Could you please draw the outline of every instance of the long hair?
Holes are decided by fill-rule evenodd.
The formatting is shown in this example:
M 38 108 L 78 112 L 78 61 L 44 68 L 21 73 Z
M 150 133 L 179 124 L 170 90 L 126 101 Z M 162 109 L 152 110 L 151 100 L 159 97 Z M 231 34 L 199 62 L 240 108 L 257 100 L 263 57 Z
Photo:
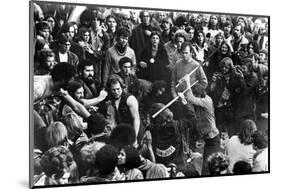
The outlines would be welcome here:
M 49 147 L 50 148 L 56 146 L 63 145 L 66 141 L 67 143 L 68 135 L 67 130 L 62 122 L 54 122 L 50 124 L 47 129 L 46 136 L 47 143 Z
M 82 38 L 84 34 L 88 32 L 90 35 L 90 30 L 86 27 L 82 26 L 84 27 L 79 28 L 79 31 L 77 35 L 77 38 L 76 38 L 78 42 L 80 41 L 84 41 L 83 40 Z M 89 39 L 89 40 L 90 41 L 92 39 Z M 89 36 L 90 38 L 91 38 L 91 36 Z
M 146 179 L 153 179 L 164 178 L 168 178 L 169 176 L 169 174 L 166 167 L 162 164 L 156 164 L 154 165 L 147 171 L 146 175 Z
M 160 103 L 155 103 L 151 106 L 151 110 L 150 108 L 149 112 L 151 123 L 158 124 L 156 125 L 161 124 L 162 124 L 173 119 L 173 113 L 167 108 L 160 113 L 156 118 L 152 118 L 153 113 L 154 114 L 162 108 L 164 107 L 164 104 Z
M 253 140 L 253 138 L 252 137 L 256 130 L 257 130 L 255 122 L 252 120 L 248 119 L 242 122 L 240 132 L 238 136 L 240 140 L 241 143 L 247 145 L 248 145 L 252 144 Z

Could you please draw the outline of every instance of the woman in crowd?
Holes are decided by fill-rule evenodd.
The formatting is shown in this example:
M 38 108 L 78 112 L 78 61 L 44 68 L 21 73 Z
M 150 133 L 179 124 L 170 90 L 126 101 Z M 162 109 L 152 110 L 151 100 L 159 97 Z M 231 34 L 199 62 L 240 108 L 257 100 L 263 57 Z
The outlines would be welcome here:
M 204 31 L 197 31 L 195 34 L 194 40 L 195 42 L 192 47 L 193 47 L 193 53 L 194 51 L 193 57 L 195 60 L 201 63 L 203 63 L 206 58 L 207 58 L 208 54 L 208 46 L 206 42 L 205 36 L 203 32 Z
M 166 51 L 164 47 L 160 42 L 160 33 L 156 31 L 155 31 L 151 33 L 149 46 L 145 48 L 142 52 L 140 57 L 139 68 L 139 72 L 136 73 L 139 77 L 139 78 L 147 80 L 151 82 L 153 82 L 156 80 L 163 80 L 167 82 L 167 83 L 170 81 L 169 72 L 167 67 L 169 64 L 168 56 Z
M 118 161 L 119 169 L 123 174 L 125 178 L 125 180 L 139 180 L 143 179 L 143 175 L 141 171 L 137 168 L 141 165 L 141 159 L 138 150 L 132 146 L 125 146 L 127 147 L 122 148 L 118 157 Z
M 76 162 L 74 162 L 73 157 L 70 151 L 64 146 L 58 146 L 50 148 L 47 152 L 46 151 L 42 157 L 40 162 L 42 169 L 43 172 L 34 179 L 35 183 L 35 186 L 56 185 L 60 185 L 72 183 L 75 183 L 75 179 L 77 182 L 78 176 L 77 178 L 73 177 L 75 175 L 71 175 L 71 165 Z
M 81 27 L 79 30 L 78 34 L 77 39 L 78 44 L 85 50 L 85 54 L 86 58 L 90 58 L 92 56 L 90 55 L 94 53 L 94 52 L 90 43 L 90 31 L 89 29 L 85 27 Z
M 214 53 L 210 58 L 209 63 L 206 69 L 206 75 L 209 81 L 214 73 L 219 71 L 219 67 L 218 63 L 224 58 L 226 57 L 230 57 L 231 59 L 231 48 L 227 42 L 226 44 L 225 40 L 218 49 L 218 50 L 214 52 Z
M 244 120 L 246 121 L 242 122 L 241 129 L 239 135 L 235 135 L 231 137 L 226 145 L 226 151 L 229 158 L 229 169 L 231 173 L 233 171 L 233 167 L 236 162 L 242 160 L 248 162 L 252 167 L 253 163 L 253 157 L 256 152 L 253 148 L 253 139 L 252 137 L 256 130 L 257 130 L 255 122 L 251 120 Z
M 227 57 L 224 57 L 219 63 L 219 71 L 214 73 L 210 82 L 209 86 L 209 90 L 208 94 L 210 95 L 213 100 L 215 109 L 216 121 L 217 127 L 219 128 L 220 132 L 225 132 L 230 131 L 228 127 L 231 122 L 231 105 L 230 96 L 229 81 L 234 68 L 233 63 L 231 58 Z
M 213 42 L 214 44 L 214 37 L 219 33 L 223 33 L 223 31 L 219 29 L 219 20 L 217 15 L 211 15 L 209 20 L 208 29 L 207 34 L 206 32 L 206 37 L 209 38 L 210 46 Z
M 50 26 L 50 36 L 51 34 L 54 40 L 57 38 L 58 31 L 60 30 L 60 26 L 58 22 L 55 17 L 51 15 L 48 15 L 44 17 L 44 20 L 48 22 Z

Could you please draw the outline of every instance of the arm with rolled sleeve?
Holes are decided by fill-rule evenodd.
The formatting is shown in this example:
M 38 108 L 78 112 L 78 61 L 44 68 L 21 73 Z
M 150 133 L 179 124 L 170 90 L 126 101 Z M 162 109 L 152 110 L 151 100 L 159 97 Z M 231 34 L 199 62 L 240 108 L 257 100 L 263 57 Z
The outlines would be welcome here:
M 199 67 L 197 71 L 196 72 L 196 77 L 199 81 L 199 84 L 205 88 L 203 89 L 206 89 L 208 85 L 208 81 L 204 71 L 202 67 Z

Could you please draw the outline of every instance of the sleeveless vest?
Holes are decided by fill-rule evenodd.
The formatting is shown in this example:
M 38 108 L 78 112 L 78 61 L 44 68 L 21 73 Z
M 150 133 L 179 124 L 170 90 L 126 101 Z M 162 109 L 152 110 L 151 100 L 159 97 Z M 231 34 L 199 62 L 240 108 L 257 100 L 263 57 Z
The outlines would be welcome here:
M 117 124 L 124 123 L 133 124 L 133 118 L 131 114 L 130 110 L 127 104 L 127 100 L 130 95 L 131 97 L 131 94 L 122 92 L 124 93 L 121 96 L 121 97 L 118 110 L 117 109 L 114 102 L 112 103 L 116 113 L 116 120 Z

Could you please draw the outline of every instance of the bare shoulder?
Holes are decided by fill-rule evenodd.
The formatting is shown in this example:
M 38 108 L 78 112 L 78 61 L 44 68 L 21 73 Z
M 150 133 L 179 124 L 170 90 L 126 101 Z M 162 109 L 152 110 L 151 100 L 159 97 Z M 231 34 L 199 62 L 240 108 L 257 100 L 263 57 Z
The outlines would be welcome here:
M 127 102 L 126 102 L 128 106 L 137 105 L 138 105 L 138 102 L 136 98 L 134 97 L 136 96 L 131 95 L 127 98 Z

